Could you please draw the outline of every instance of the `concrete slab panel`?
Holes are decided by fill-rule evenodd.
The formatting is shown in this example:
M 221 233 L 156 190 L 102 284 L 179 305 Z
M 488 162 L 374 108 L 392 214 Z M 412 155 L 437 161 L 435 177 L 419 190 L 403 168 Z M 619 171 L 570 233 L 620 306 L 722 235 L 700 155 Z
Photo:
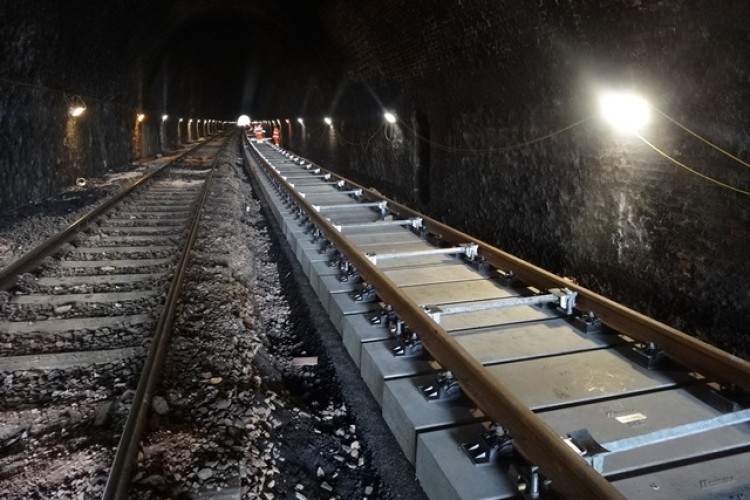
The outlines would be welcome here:
M 356 234 L 346 234 L 347 238 L 358 246 L 365 247 L 375 245 L 413 243 L 427 243 L 410 231 L 401 227 L 399 232 L 387 232 Z
M 349 293 L 337 293 L 331 295 L 329 302 L 329 313 L 331 321 L 340 334 L 343 330 L 343 316 L 348 315 L 371 313 L 379 310 L 379 305 L 376 303 L 367 303 L 354 301 L 351 297 Z
M 415 466 L 417 477 L 425 492 L 431 500 L 462 500 L 466 499 L 489 500 L 513 498 L 518 495 L 517 486 L 500 467 L 497 463 L 474 465 L 461 448 L 461 444 L 475 441 L 483 433 L 487 431 L 487 426 L 482 424 L 471 424 L 437 431 L 420 433 L 418 437 Z
M 359 368 L 361 365 L 361 354 L 362 344 L 382 340 L 388 340 L 391 336 L 389 330 L 383 325 L 373 325 L 369 320 L 376 312 L 372 314 L 352 315 L 344 316 L 342 322 L 342 338 L 344 345 L 355 363 Z
M 417 268 L 395 269 L 386 271 L 385 274 L 399 286 L 410 286 L 472 280 L 481 279 L 486 279 L 478 271 L 465 264 L 457 261 L 448 265 L 428 266 Z
M 427 385 L 433 382 L 433 376 L 422 376 L 386 381 L 384 387 L 382 405 L 383 417 L 409 461 L 414 464 L 416 457 L 416 446 L 417 434 L 448 425 L 457 425 L 477 422 L 484 419 L 483 415 L 468 398 L 462 396 L 450 402 L 432 401 L 427 401 L 418 389 L 419 385 Z
M 382 341 L 366 343 L 361 345 L 361 363 L 360 370 L 363 379 L 378 403 L 382 404 L 384 385 L 386 381 L 405 377 L 434 373 L 440 370 L 440 365 L 427 355 L 416 357 L 400 357 L 394 356 L 392 349 L 399 345 L 399 340 L 389 339 Z
M 599 399 L 673 387 L 679 383 L 686 383 L 692 380 L 685 371 L 650 371 L 635 364 L 632 346 L 624 345 L 612 348 L 490 366 L 486 367 L 489 373 L 500 380 L 526 404 L 534 410 L 547 409 L 575 403 L 592 402 Z
M 747 468 L 750 463 L 750 452 L 746 452 L 666 470 L 662 470 L 626 479 L 614 481 L 614 486 L 627 498 L 647 498 L 651 500 L 728 499 L 741 499 L 750 498 L 750 475 Z
M 457 332 L 453 335 L 457 342 L 482 364 L 495 364 L 556 355 L 600 349 L 625 342 L 621 337 L 613 334 L 607 335 L 587 336 L 581 333 L 563 319 L 551 319 L 551 320 L 512 325 L 491 327 Z
M 485 300 L 509 297 L 516 295 L 512 290 L 504 287 L 489 279 L 477 279 L 479 280 L 421 285 L 403 287 L 402 291 L 419 305 L 431 305 L 446 304 L 476 300 Z
M 710 387 L 701 385 L 627 397 L 542 413 L 541 417 L 562 436 L 586 428 L 600 444 L 641 436 L 650 433 L 718 417 L 725 414 L 710 403 L 719 397 Z M 750 446 L 750 422 L 704 432 L 635 449 L 606 455 L 603 462 L 604 475 L 619 474 L 703 456 L 707 454 L 724 452 Z

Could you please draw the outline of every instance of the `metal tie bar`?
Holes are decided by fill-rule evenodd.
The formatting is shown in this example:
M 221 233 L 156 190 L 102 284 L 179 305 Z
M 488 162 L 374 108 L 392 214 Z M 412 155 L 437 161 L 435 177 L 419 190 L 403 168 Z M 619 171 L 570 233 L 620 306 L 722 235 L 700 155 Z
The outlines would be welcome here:
M 381 201 L 379 202 L 370 202 L 358 203 L 342 204 L 320 205 L 312 205 L 313 209 L 315 209 L 318 213 L 324 210 L 347 209 L 365 207 L 382 207 L 386 205 L 386 202 Z
M 332 226 L 338 231 L 341 232 L 345 229 L 366 228 L 388 226 L 411 226 L 415 228 L 419 228 L 422 227 L 422 218 L 410 218 L 408 219 L 403 219 L 388 221 L 379 221 L 367 223 L 363 223 L 335 225 Z
M 285 180 L 306 179 L 313 179 L 317 178 L 330 179 L 332 175 L 328 174 L 323 174 L 317 175 L 313 174 L 309 174 L 298 176 L 286 176 L 282 174 L 281 173 L 281 177 Z
M 439 255 L 462 254 L 466 255 L 468 259 L 473 259 L 476 255 L 477 246 L 470 244 L 463 244 L 459 247 L 441 248 L 426 250 L 380 254 L 365 253 L 365 257 L 375 265 L 380 260 L 389 260 L 424 256 Z
M 569 434 L 569 439 L 565 441 L 573 445 L 594 468 L 601 473 L 605 456 L 615 453 L 628 451 L 664 442 L 743 423 L 750 421 L 750 409 L 745 409 L 712 418 L 689 423 L 641 435 L 601 444 L 597 443 L 586 429 Z
M 575 298 L 577 294 L 566 289 L 551 289 L 549 294 L 521 297 L 509 297 L 488 301 L 467 303 L 465 304 L 439 307 L 435 305 L 426 306 L 425 310 L 430 317 L 439 324 L 443 316 L 464 313 L 511 307 L 515 307 L 523 305 L 534 305 L 554 303 L 558 303 L 561 308 L 566 310 L 570 315 L 575 305 Z
M 337 185 L 338 183 L 334 181 L 329 182 L 325 182 L 303 183 L 292 183 L 287 181 L 289 186 L 293 188 L 298 187 L 318 186 L 329 185 Z
M 345 190 L 343 191 L 319 192 L 310 192 L 312 193 L 299 192 L 301 196 L 307 198 L 307 197 L 320 196 L 322 197 L 327 196 L 342 194 L 347 195 L 362 196 L 362 190 Z

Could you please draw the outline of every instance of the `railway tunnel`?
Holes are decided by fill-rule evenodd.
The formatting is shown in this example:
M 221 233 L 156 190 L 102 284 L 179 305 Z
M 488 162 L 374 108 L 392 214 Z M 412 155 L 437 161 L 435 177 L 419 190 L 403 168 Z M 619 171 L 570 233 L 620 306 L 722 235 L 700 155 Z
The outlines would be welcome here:
M 727 0 L 714 4 L 692 0 L 660 2 L 646 0 L 505 2 L 477 0 L 367 2 L 282 0 L 275 2 L 169 0 L 161 2 L 9 2 L 2 6 L 0 62 L 0 210 L 19 213 L 74 186 L 77 180 L 125 171 L 135 162 L 167 154 L 213 132 L 233 129 L 240 114 L 280 129 L 281 147 L 444 223 L 744 359 L 749 359 L 750 265 L 746 255 L 750 239 L 750 79 L 747 20 L 750 6 L 742 0 Z M 636 134 L 618 131 L 601 115 L 601 98 L 609 93 L 631 93 L 646 99 L 649 120 Z

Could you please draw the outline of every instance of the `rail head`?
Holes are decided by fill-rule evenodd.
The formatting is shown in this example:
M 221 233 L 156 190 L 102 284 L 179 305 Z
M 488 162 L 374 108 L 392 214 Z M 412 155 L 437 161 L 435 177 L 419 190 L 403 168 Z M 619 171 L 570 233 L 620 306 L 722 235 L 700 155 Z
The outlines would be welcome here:
M 288 185 L 263 157 L 246 141 L 260 167 L 292 196 L 296 203 L 306 211 L 307 215 L 336 247 L 359 271 L 363 278 L 374 285 L 380 298 L 391 306 L 400 317 L 414 329 L 419 331 L 424 346 L 439 363 L 457 376 L 462 388 L 484 413 L 510 430 L 517 450 L 530 462 L 538 466 L 545 476 L 552 480 L 555 489 L 570 498 L 624 498 L 614 487 L 577 454 L 540 418 L 534 413 L 497 379 L 490 376 L 479 362 L 470 355 L 459 343 L 434 321 L 388 277 L 383 273 L 324 217 L 312 207 L 306 199 Z

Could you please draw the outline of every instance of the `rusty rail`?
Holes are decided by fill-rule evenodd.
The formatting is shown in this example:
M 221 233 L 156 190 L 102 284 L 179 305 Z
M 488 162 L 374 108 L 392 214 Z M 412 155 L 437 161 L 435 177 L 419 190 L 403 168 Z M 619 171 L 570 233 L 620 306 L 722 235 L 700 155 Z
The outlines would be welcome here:
M 335 246 L 343 254 L 356 266 L 363 278 L 374 285 L 380 298 L 393 307 L 395 311 L 410 327 L 419 332 L 424 346 L 441 365 L 456 375 L 463 390 L 488 417 L 500 423 L 509 430 L 513 438 L 515 448 L 530 462 L 539 466 L 542 473 L 553 481 L 554 488 L 568 497 L 575 498 L 620 499 L 624 497 L 583 459 L 570 449 L 558 435 L 523 403 L 499 380 L 490 376 L 483 366 L 440 326 L 430 319 L 415 302 L 405 295 L 395 283 L 385 275 L 319 213 L 311 208 L 307 200 L 288 187 L 280 175 L 272 169 L 264 159 L 255 153 L 255 159 L 268 175 L 280 185 L 286 187 L 289 195 L 293 197 L 299 206 L 305 208 L 308 216 Z
M 205 141 L 187 150 L 172 160 L 152 171 L 147 173 L 124 190 L 105 201 L 58 233 L 50 237 L 0 271 L 0 290 L 5 290 L 14 284 L 18 275 L 31 270 L 39 266 L 42 260 L 55 252 L 65 243 L 69 241 L 92 221 L 109 210 L 122 200 L 151 179 L 160 172 L 209 142 Z
M 201 215 L 207 199 L 220 154 L 226 146 L 226 142 L 216 154 L 210 171 L 205 180 L 199 200 L 195 205 L 189 226 L 189 233 L 183 248 L 160 315 L 154 331 L 150 348 L 136 390 L 131 408 L 116 451 L 102 498 L 104 500 L 118 500 L 127 498 L 130 485 L 133 466 L 145 427 L 154 391 L 156 387 L 167 352 L 182 287 L 188 267 L 193 246 L 195 242 L 201 221 Z

